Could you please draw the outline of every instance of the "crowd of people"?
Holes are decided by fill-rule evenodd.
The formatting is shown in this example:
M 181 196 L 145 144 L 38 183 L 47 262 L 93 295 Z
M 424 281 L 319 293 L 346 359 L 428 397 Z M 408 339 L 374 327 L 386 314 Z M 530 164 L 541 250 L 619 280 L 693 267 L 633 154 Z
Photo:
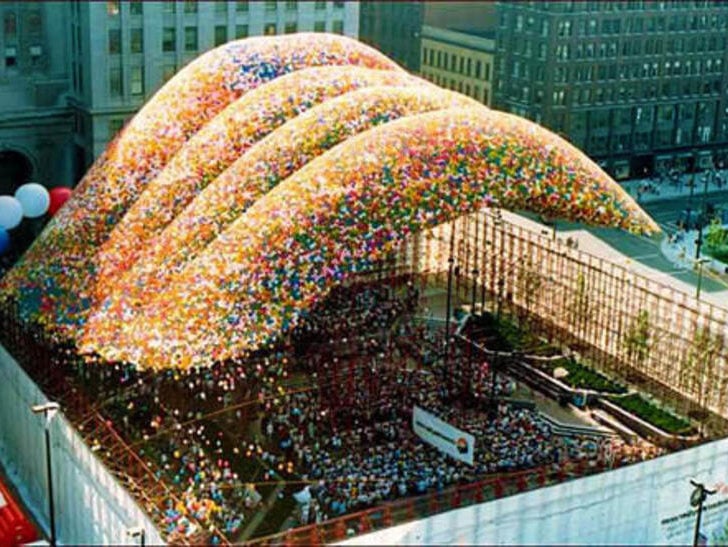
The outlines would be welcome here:
M 77 386 L 93 396 L 94 406 L 175 495 L 155 511 L 169 537 L 189 536 L 202 529 L 213 540 L 238 537 L 254 513 L 268 504 L 276 484 L 309 484 L 313 500 L 307 519 L 323 520 L 378 505 L 386 501 L 424 494 L 500 473 L 579 460 L 592 462 L 607 455 L 612 466 L 657 455 L 651 444 L 633 446 L 591 438 L 566 438 L 558 436 L 535 409 L 509 402 L 517 385 L 507 375 L 495 372 L 486 358 L 456 337 L 446 346 L 443 323 L 413 320 L 420 294 L 413 279 L 401 279 L 398 284 L 365 283 L 334 289 L 326 303 L 316 307 L 290 335 L 287 345 L 254 355 L 244 362 L 225 362 L 210 368 L 181 371 L 147 372 L 119 363 L 102 365 L 78 359 L 71 347 L 60 350 Z M 413 406 L 418 406 L 476 437 L 474 466 L 455 461 L 417 437 L 411 427 Z M 86 438 L 101 456 L 107 451 L 102 439 Z

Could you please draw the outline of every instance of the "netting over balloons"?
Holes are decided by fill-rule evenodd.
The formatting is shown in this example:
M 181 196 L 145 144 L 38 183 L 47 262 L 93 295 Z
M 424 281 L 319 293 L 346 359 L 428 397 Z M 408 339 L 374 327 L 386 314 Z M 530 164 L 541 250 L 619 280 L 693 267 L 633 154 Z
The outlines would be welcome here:
M 60 258 L 38 258 L 38 249 L 54 241 L 52 233 L 39 243 L 5 285 L 31 301 L 30 307 L 54 329 L 71 325 L 66 331 L 85 351 L 147 367 L 189 367 L 239 357 L 287 331 L 335 285 L 368 268 L 411 235 L 491 204 L 597 225 L 618 227 L 638 232 L 658 231 L 657 226 L 616 183 L 573 146 L 540 126 L 513 115 L 492 111 L 458 94 L 446 92 L 400 72 L 353 69 L 307 69 L 257 88 L 199 127 L 197 133 L 163 166 L 150 170 L 121 201 L 112 196 L 120 189 L 115 182 L 84 182 L 102 214 L 79 206 L 63 223 L 70 228 L 71 246 L 60 245 Z M 80 238 L 80 229 L 97 226 L 100 233 Z M 67 244 L 56 222 L 56 241 Z M 43 286 L 37 280 L 48 275 L 53 281 Z M 79 251 L 79 240 L 89 246 Z M 62 253 L 77 253 L 66 260 Z

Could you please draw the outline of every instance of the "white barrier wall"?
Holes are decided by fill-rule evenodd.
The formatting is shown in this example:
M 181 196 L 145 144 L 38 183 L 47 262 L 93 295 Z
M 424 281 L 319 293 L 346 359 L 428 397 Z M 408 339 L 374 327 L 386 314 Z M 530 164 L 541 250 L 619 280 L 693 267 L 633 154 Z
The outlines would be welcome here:
M 639 464 L 502 499 L 456 510 L 344 541 L 341 545 L 456 544 L 544 545 L 549 544 L 692 545 L 697 511 L 689 505 L 692 477 L 719 492 L 707 498 L 700 531 L 707 537 L 707 545 L 728 545 L 728 439 L 719 441 Z
M 62 414 L 57 414 L 50 427 L 56 532 L 59 543 L 70 545 L 91 545 L 130 544 L 134 541 L 125 534 L 129 528 L 142 526 L 145 530 L 147 544 L 164 544 L 154 525 L 125 490 L 94 455 Z M 49 532 L 49 514 L 43 416 L 32 414 L 30 407 L 48 400 L 5 349 L 0 345 L 0 460 L 24 501 L 45 530 Z

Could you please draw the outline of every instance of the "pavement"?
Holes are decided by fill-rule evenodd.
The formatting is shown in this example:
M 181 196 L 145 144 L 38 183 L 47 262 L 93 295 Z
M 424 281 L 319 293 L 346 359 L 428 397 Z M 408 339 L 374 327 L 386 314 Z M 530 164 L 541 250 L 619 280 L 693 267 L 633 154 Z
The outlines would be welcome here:
M 615 229 L 585 227 L 579 224 L 563 222 L 557 222 L 557 235 L 564 240 L 570 238 L 578 242 L 578 248 L 622 265 L 635 272 L 672 287 L 694 297 L 700 284 L 700 299 L 728 309 L 728 274 L 725 269 L 728 265 L 712 260 L 701 266 L 696 265 L 695 257 L 697 230 L 681 231 L 676 221 L 687 207 L 694 211 L 702 210 L 703 201 L 728 208 L 728 182 L 718 183 L 716 177 L 708 177 L 707 185 L 703 173 L 696 173 L 694 186 L 689 185 L 694 175 L 683 175 L 675 182 L 656 183 L 650 179 L 625 181 L 621 184 L 660 225 L 664 233 L 651 237 L 637 236 Z M 531 228 L 541 231 L 552 230 L 530 215 L 523 215 L 521 221 L 514 215 L 517 222 L 526 222 Z M 728 170 L 718 172 L 723 181 L 728 181 Z M 678 241 L 672 243 L 670 237 L 674 234 L 679 234 Z

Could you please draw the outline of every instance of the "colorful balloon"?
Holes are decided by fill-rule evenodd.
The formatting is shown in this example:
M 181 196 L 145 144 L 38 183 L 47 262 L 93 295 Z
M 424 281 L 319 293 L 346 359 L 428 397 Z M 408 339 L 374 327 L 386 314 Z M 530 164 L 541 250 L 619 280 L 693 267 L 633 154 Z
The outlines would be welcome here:
M 39 183 L 28 183 L 19 187 L 15 193 L 15 197 L 21 204 L 24 216 L 28 218 L 38 218 L 46 213 L 50 204 L 50 197 L 47 189 Z
M 17 227 L 21 223 L 23 216 L 23 208 L 20 202 L 15 197 L 5 195 L 0 197 L 0 227 L 6 230 L 10 230 Z
M 67 187 L 57 187 L 50 190 L 50 204 L 48 209 L 48 213 L 52 216 L 61 208 L 72 195 L 72 189 Z

